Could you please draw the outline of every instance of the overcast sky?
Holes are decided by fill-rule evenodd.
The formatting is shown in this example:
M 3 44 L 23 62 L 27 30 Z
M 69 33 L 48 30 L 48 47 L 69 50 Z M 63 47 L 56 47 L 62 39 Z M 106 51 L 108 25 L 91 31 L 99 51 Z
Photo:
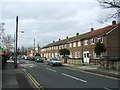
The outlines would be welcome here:
M 53 40 L 58 41 L 59 37 L 60 39 L 64 39 L 67 37 L 65 36 L 71 37 L 76 35 L 76 33 L 80 33 L 81 34 L 90 31 L 90 27 L 91 29 L 92 27 L 96 29 L 106 26 L 107 24 L 111 24 L 112 23 L 102 24 L 98 22 L 101 18 L 105 17 L 110 13 L 114 11 L 115 10 L 106 10 L 100 7 L 98 2 L 96 1 L 98 0 L 2 0 L 0 3 L 0 8 L 2 8 L 2 10 L 0 12 L 0 22 L 5 22 L 5 27 L 4 25 L 5 31 L 5 33 L 9 34 L 13 36 L 15 31 L 15 24 L 16 16 L 20 17 L 19 18 L 19 46 L 25 46 L 25 47 L 34 45 L 34 38 L 36 39 L 36 43 L 38 43 L 39 42 L 41 47 L 46 45 L 49 43 L 53 42 Z M 20 33 L 20 31 L 24 31 L 24 34 Z

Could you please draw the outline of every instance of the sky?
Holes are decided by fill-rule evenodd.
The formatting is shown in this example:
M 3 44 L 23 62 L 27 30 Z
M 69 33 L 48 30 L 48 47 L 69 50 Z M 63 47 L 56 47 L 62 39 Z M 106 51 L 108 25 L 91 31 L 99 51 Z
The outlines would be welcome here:
M 4 29 L 5 27 L 5 33 L 14 36 L 15 30 L 16 16 L 20 17 L 19 18 L 19 31 L 18 46 L 31 47 L 29 46 L 33 47 L 34 45 L 34 40 L 35 38 L 35 43 L 39 43 L 41 47 L 53 42 L 54 41 L 58 41 L 60 38 L 61 40 L 66 38 L 66 36 L 71 37 L 76 35 L 76 33 L 80 33 L 80 34 L 91 31 L 90 30 L 90 28 L 98 29 L 111 24 L 111 21 L 104 24 L 99 22 L 106 17 L 108 17 L 106 16 L 115 10 L 111 9 L 105 9 L 101 8 L 97 0 L 1 0 L 0 3 L 0 9 L 1 7 L 0 14 L 0 22 L 4 22 L 5 24 Z M 21 31 L 24 31 L 24 33 L 21 33 Z

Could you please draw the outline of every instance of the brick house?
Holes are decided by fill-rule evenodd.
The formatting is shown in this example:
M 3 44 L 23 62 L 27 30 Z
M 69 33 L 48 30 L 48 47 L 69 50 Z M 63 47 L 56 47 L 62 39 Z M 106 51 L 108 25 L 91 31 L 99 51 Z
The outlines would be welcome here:
M 93 29 L 95 28 L 91 28 L 91 31 L 86 33 L 81 34 L 77 33 L 76 32 L 76 36 L 71 37 L 67 38 L 69 37 L 67 35 L 66 39 L 60 40 L 55 42 L 54 40 L 52 43 L 50 43 L 41 49 L 42 54 L 44 54 L 44 57 L 48 58 L 51 57 L 58 57 L 59 55 L 58 51 L 61 49 L 66 48 L 69 50 L 70 50 L 70 58 L 78 59 L 82 58 L 83 60 L 83 62 L 88 63 L 93 61 L 96 57 L 96 55 L 94 51 L 94 48 L 97 42 L 99 41 L 105 45 L 106 47 L 106 52 L 101 55 L 102 56 L 110 56 L 119 57 L 120 55 L 120 42 L 118 42 L 118 40 L 120 37 L 120 28 L 119 26 L 120 24 L 116 24 L 115 20 L 114 22 L 113 20 L 112 25 L 106 26 L 106 27 L 95 30 Z

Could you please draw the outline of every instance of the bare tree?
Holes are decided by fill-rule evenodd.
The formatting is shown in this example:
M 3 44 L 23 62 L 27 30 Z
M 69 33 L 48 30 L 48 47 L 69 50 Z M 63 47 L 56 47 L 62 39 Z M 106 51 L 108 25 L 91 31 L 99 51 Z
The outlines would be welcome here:
M 106 21 L 112 18 L 116 19 L 119 23 L 120 22 L 119 17 L 120 19 L 120 0 L 96 0 L 101 4 L 99 5 L 105 9 L 109 9 L 112 8 L 116 10 L 116 12 L 109 14 L 105 21 Z
M 3 43 L 7 50 L 11 49 L 13 46 L 12 45 L 14 40 L 13 39 L 11 35 L 7 35 L 3 37 Z

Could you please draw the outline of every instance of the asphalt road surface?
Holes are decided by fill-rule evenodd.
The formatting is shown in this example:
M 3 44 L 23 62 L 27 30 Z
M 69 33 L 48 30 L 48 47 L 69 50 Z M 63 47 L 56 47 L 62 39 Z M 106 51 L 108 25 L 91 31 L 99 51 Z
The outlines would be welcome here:
M 68 69 L 64 66 L 50 66 L 45 63 L 36 62 L 27 60 L 20 60 L 19 64 L 37 80 L 46 90 L 50 88 L 62 88 L 60 89 L 65 88 L 63 89 L 68 88 L 77 89 L 81 90 L 85 89 L 90 90 L 88 89 L 92 88 L 91 90 L 120 90 L 115 88 L 118 88 L 118 84 L 120 84 L 118 82 L 119 80 L 112 78 L 103 77 L 96 75 L 91 74 L 78 71 Z

